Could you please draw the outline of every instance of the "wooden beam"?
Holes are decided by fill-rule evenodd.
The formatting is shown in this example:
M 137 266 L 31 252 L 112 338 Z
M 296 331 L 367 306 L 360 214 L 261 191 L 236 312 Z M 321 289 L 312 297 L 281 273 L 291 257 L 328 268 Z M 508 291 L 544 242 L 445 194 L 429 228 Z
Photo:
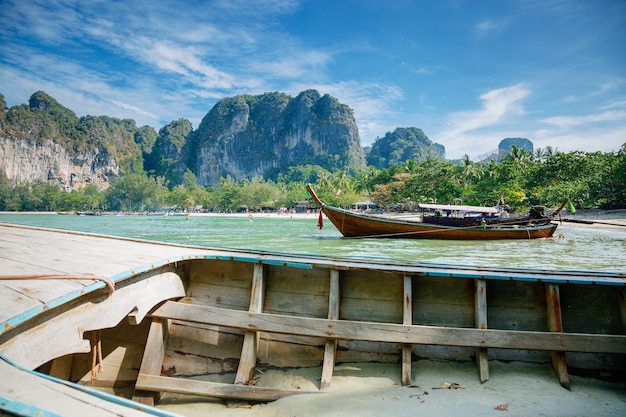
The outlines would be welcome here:
M 548 329 L 552 332 L 563 332 L 564 330 L 562 320 L 560 297 L 560 293 L 558 284 L 545 283 L 545 287 L 546 301 L 547 307 Z M 565 353 L 566 352 L 552 351 L 552 360 L 553 366 L 559 378 L 561 385 L 565 388 L 570 389 L 570 384 Z
M 523 349 L 532 350 L 615 353 L 626 353 L 626 335 L 615 335 L 526 331 L 448 327 L 397 324 L 298 317 L 264 313 L 255 313 L 204 306 L 170 302 L 165 303 L 154 312 L 153 316 L 248 330 L 263 331 L 272 333 L 329 338 L 340 340 L 355 340 L 451 346 L 484 347 L 511 349 Z
M 475 279 L 475 327 L 482 330 L 488 329 L 486 287 L 486 280 L 482 279 Z M 488 349 L 480 347 L 476 349 L 476 361 L 479 372 L 479 376 L 481 383 L 486 382 L 489 378 Z
M 245 332 L 241 356 L 235 380 L 235 384 L 241 384 L 246 385 L 254 377 L 254 373 L 257 357 L 258 335 L 257 331 L 250 329 Z M 249 312 L 254 313 L 260 313 L 263 308 L 263 302 L 265 289 L 265 285 L 263 277 L 263 264 L 259 262 L 254 265 L 251 293 L 251 299 L 249 307 Z
M 147 278 L 126 286 L 121 286 L 103 300 L 96 302 L 85 300 L 75 307 L 52 315 L 41 314 L 37 319 L 38 323 L 0 344 L 0 352 L 25 368 L 34 369 L 55 358 L 73 353 L 89 353 L 91 349 L 89 341 L 84 338 L 85 332 L 115 327 L 126 318 L 129 312 L 137 312 L 136 317 L 143 317 L 162 301 L 185 296 L 185 290 L 180 277 L 172 272 L 150 271 Z M 32 346 L 45 346 L 45 349 L 32 349 Z
M 617 293 L 618 298 L 619 296 L 619 310 L 622 317 L 622 325 L 625 331 L 626 329 L 626 291 L 622 288 L 621 287 Z
M 409 275 L 404 275 L 403 278 L 403 325 L 412 325 L 412 311 L 413 307 L 412 294 L 412 277 Z M 411 344 L 404 344 L 402 347 L 402 369 L 401 371 L 402 385 L 405 386 L 411 385 L 412 381 L 411 369 L 412 359 L 412 349 Z
M 324 389 L 330 386 L 334 368 L 337 343 L 337 339 L 327 339 L 325 345 L 324 358 L 322 370 L 322 375 L 320 385 L 320 389 Z M 339 320 L 340 289 L 339 280 L 339 271 L 331 268 L 330 273 L 329 301 L 328 320 Z
M 195 380 L 180 378 L 141 374 L 137 381 L 137 387 L 142 390 L 149 391 L 169 392 L 192 395 L 238 400 L 264 402 L 273 401 L 280 398 L 300 394 L 315 394 L 319 392 L 309 391 L 267 388 L 263 387 L 257 387 L 253 385 L 237 385 Z
M 168 319 L 153 318 L 148 335 L 138 377 L 149 375 L 154 376 L 160 375 L 164 358 L 167 343 L 168 333 Z M 155 405 L 155 401 L 160 397 L 160 393 L 143 391 L 136 386 L 132 400 L 137 402 L 153 406 Z

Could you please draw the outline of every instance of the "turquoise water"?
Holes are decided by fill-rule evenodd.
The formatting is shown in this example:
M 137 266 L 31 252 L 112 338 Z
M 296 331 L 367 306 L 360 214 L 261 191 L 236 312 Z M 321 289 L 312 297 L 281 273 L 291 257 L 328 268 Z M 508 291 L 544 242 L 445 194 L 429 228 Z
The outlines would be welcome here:
M 461 265 L 492 266 L 569 270 L 591 270 L 617 272 L 626 272 L 626 228 L 596 228 L 575 226 L 565 223 L 558 228 L 556 234 L 561 238 L 528 240 L 479 241 L 452 241 L 397 239 L 346 239 L 326 220 L 324 229 L 318 230 L 316 216 L 300 217 L 256 215 L 252 221 L 245 217 L 209 216 L 193 216 L 186 220 L 184 216 L 65 216 L 53 214 L 0 214 L 0 222 L 15 223 L 187 244 L 216 247 L 263 250 L 267 251 L 338 256 L 382 258 Z

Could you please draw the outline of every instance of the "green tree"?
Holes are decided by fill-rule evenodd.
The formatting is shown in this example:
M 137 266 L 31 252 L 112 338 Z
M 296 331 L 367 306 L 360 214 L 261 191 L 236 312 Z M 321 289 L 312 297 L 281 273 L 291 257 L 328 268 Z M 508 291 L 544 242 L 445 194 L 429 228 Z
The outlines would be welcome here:
M 164 179 L 160 177 L 156 178 L 151 178 L 144 174 L 136 174 L 132 173 L 124 176 L 112 183 L 106 194 L 106 202 L 110 210 L 134 211 L 157 210 L 161 208 L 165 201 L 167 189 L 164 185 Z

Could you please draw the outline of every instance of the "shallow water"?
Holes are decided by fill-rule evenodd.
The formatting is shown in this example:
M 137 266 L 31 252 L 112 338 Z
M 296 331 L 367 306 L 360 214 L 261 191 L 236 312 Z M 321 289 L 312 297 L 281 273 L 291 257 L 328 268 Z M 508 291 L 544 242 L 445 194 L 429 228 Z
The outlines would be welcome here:
M 23 224 L 180 243 L 216 247 L 252 249 L 279 252 L 341 256 L 381 258 L 462 265 L 495 266 L 567 270 L 589 270 L 619 272 L 626 272 L 626 227 L 618 228 L 580 226 L 565 223 L 558 228 L 553 239 L 482 241 L 455 241 L 404 239 L 344 239 L 328 220 L 321 231 L 317 225 L 317 216 L 299 217 L 256 215 L 251 222 L 247 217 L 211 216 L 192 216 L 188 220 L 183 216 L 65 216 L 53 214 L 0 214 L 0 222 Z

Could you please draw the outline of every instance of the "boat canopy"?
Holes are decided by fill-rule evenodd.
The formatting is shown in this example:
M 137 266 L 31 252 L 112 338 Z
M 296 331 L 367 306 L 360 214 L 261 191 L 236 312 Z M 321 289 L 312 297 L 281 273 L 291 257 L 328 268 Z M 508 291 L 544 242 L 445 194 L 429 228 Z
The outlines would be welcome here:
M 361 210 L 374 209 L 378 207 L 378 204 L 369 200 L 365 200 L 367 201 L 358 202 L 352 205 L 353 209 Z
M 432 204 L 421 203 L 417 206 L 422 209 L 438 210 L 453 211 L 460 211 L 471 212 L 486 213 L 495 214 L 499 212 L 499 209 L 495 207 L 484 207 L 476 206 L 458 205 L 454 205 Z

